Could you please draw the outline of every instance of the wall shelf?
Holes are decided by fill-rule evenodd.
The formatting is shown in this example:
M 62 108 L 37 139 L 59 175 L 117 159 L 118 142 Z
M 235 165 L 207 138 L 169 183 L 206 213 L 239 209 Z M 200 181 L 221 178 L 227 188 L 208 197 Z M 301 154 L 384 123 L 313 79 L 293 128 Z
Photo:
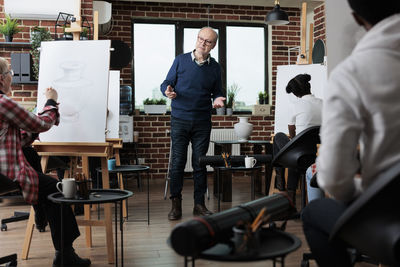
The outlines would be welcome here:
M 30 84 L 36 84 L 37 86 L 38 82 L 39 81 L 25 81 L 23 82 L 14 82 L 11 84 L 15 85 Z
M 0 42 L 0 48 L 31 48 L 31 43 L 27 42 Z

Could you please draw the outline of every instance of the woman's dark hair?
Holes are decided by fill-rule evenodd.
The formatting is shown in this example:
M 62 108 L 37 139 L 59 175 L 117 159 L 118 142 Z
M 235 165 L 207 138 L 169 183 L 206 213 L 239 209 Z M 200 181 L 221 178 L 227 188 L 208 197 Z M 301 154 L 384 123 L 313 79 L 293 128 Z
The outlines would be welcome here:
M 311 86 L 309 82 L 311 80 L 311 76 L 308 74 L 300 74 L 290 80 L 286 88 L 286 91 L 288 94 L 293 93 L 295 96 L 300 97 L 305 96 L 303 95 L 311 94 L 310 90 Z
M 363 18 L 368 22 L 373 25 L 377 24 L 377 23 L 386 18 L 397 13 L 400 13 L 400 0 L 388 0 L 380 2 L 375 0 L 348 0 L 349 5 L 354 12 Z

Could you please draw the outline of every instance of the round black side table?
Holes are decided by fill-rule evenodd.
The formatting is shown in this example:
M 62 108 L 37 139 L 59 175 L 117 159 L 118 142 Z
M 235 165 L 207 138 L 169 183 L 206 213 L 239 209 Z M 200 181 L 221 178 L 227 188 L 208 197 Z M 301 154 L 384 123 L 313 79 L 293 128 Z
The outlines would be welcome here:
M 114 173 L 116 174 L 121 173 L 121 174 L 128 173 L 136 173 L 138 174 L 142 172 L 146 172 L 147 180 L 147 220 L 148 226 L 150 223 L 150 209 L 149 200 L 150 202 L 149 195 L 149 173 L 150 167 L 145 165 L 122 165 L 118 166 L 115 166 L 115 168 L 111 170 L 108 170 L 109 174 Z M 97 174 L 101 173 L 101 168 L 96 168 Z
M 220 194 L 221 192 L 220 179 L 221 181 L 220 175 L 221 171 L 227 171 L 233 173 L 239 171 L 245 171 L 243 172 L 251 171 L 251 200 L 255 200 L 255 184 L 254 186 L 255 175 L 257 171 L 261 170 L 261 166 L 255 166 L 251 168 L 247 168 L 243 166 L 241 167 L 214 167 L 215 171 L 216 169 L 217 188 L 218 208 L 218 213 L 220 210 L 220 202 L 221 198 Z
M 118 229 L 117 225 L 118 220 L 117 211 L 117 203 L 120 202 L 120 228 L 121 250 L 121 266 L 124 266 L 123 247 L 123 228 L 122 207 L 122 201 L 132 196 L 134 194 L 131 192 L 126 190 L 112 189 L 98 189 L 94 190 L 90 190 L 89 199 L 70 199 L 64 198 L 63 194 L 59 192 L 51 194 L 47 198 L 55 203 L 60 204 L 61 212 L 61 265 L 63 266 L 64 261 L 63 257 L 64 247 L 63 238 L 64 240 L 63 209 L 63 205 L 82 204 L 92 204 L 111 203 L 115 203 L 115 262 L 118 267 L 118 237 L 117 233 Z
M 258 248 L 249 250 L 244 252 L 237 253 L 231 244 L 219 243 L 208 249 L 203 251 L 200 255 L 194 258 L 185 257 L 185 265 L 186 267 L 191 260 L 193 266 L 195 266 L 195 259 L 205 259 L 214 261 L 231 262 L 247 262 L 265 260 L 269 259 L 273 261 L 273 266 L 275 267 L 277 262 L 280 262 L 282 267 L 284 267 L 284 259 L 286 255 L 298 249 L 301 245 L 300 239 L 294 235 L 277 229 L 269 228 L 262 228 L 260 234 L 260 244 Z

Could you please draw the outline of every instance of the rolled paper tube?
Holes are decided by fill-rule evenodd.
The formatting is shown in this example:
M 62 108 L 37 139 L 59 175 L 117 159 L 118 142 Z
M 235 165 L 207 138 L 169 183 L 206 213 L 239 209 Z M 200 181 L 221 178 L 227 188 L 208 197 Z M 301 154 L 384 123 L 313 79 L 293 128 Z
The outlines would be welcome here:
M 282 194 L 276 194 L 264 197 L 235 207 L 218 213 L 203 217 L 196 217 L 193 219 L 179 224 L 175 226 L 171 233 L 169 240 L 172 247 L 177 253 L 183 256 L 190 256 L 195 257 L 203 251 L 220 242 L 228 242 L 232 236 L 232 227 L 239 221 L 253 221 L 261 210 L 266 207 L 268 216 L 270 215 L 270 221 L 280 220 L 295 213 L 295 209 L 292 205 L 288 197 Z

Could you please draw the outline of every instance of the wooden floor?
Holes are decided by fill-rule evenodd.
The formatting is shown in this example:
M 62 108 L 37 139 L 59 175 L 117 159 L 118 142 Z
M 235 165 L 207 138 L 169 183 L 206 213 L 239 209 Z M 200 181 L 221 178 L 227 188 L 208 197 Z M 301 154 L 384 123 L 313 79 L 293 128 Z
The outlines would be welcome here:
M 143 219 L 147 217 L 146 205 L 146 189 L 139 193 L 135 181 L 129 181 L 127 188 L 135 193 L 129 200 L 129 219 L 124 225 L 124 250 L 125 266 L 183 266 L 185 260 L 173 251 L 165 242 L 175 224 L 192 218 L 193 200 L 193 181 L 185 180 L 183 196 L 183 219 L 172 223 L 166 218 L 170 208 L 170 200 L 163 200 L 164 180 L 152 180 L 150 184 L 150 211 L 151 221 L 149 227 L 145 221 L 134 221 Z M 18 256 L 18 266 L 25 266 L 34 267 L 51 266 L 54 253 L 49 230 L 44 233 L 39 233 L 35 228 L 30 253 L 29 260 L 21 260 L 21 251 L 27 220 L 8 224 L 8 231 L 0 232 L 0 256 L 16 252 Z M 113 266 L 108 264 L 105 245 L 105 232 L 103 228 L 93 228 L 93 248 L 87 248 L 84 242 L 84 228 L 80 227 L 82 234 L 74 243 L 75 249 L 80 256 L 90 258 L 93 266 Z M 285 262 L 285 266 L 300 266 L 303 252 L 309 252 L 302 231 L 301 221 L 290 221 L 287 226 L 286 231 L 294 234 L 301 239 L 302 245 L 298 250 L 288 255 Z M 221 209 L 227 209 L 250 200 L 249 179 L 238 178 L 233 181 L 233 203 L 221 202 Z M 222 263 L 203 260 L 196 260 L 196 266 L 206 266 L 210 265 L 219 267 L 242 266 L 272 266 L 272 261 L 265 261 L 249 263 Z M 10 217 L 14 210 L 23 211 L 29 211 L 29 206 L 21 204 L 14 204 L 6 200 L 0 204 L 0 218 Z M 206 200 L 207 208 L 216 212 L 217 202 L 212 195 L 210 200 Z M 317 266 L 312 260 L 310 266 Z M 93 216 L 97 216 L 97 211 L 93 211 Z M 209 186 L 213 181 L 209 180 Z M 370 266 L 360 264 L 359 266 Z M 144 186 L 147 184 L 144 179 Z

